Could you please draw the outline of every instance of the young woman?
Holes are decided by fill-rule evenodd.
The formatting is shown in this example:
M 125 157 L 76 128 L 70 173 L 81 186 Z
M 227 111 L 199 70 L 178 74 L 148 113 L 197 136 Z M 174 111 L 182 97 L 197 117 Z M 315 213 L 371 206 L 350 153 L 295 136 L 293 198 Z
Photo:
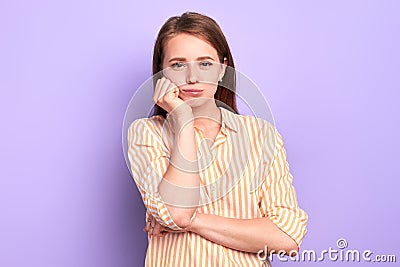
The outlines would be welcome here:
M 259 266 L 270 263 L 260 261 L 259 250 L 269 253 L 298 251 L 301 242 L 306 233 L 307 215 L 298 205 L 281 136 L 273 126 L 262 119 L 238 114 L 234 91 L 226 88 L 220 84 L 234 84 L 234 77 L 226 71 L 235 67 L 226 38 L 215 21 L 207 16 L 192 12 L 187 12 L 178 17 L 171 17 L 161 28 L 154 47 L 153 64 L 153 74 L 163 73 L 163 77 L 155 81 L 153 100 L 156 104 L 153 117 L 135 120 L 130 126 L 128 132 L 129 147 L 128 154 L 133 177 L 139 189 L 147 210 L 145 230 L 148 234 L 148 248 L 146 256 L 146 266 Z M 251 193 L 250 186 L 254 174 L 263 177 L 261 185 Z M 236 171 L 245 162 L 246 168 L 240 179 L 235 180 Z M 275 140 L 275 147 L 271 153 L 269 140 Z M 251 156 L 243 158 L 243 149 L 247 150 Z M 201 76 L 206 68 L 209 75 L 205 78 Z M 272 155 L 271 164 L 267 164 L 268 154 Z M 212 153 L 214 161 L 205 160 Z M 263 169 L 255 162 L 263 162 Z

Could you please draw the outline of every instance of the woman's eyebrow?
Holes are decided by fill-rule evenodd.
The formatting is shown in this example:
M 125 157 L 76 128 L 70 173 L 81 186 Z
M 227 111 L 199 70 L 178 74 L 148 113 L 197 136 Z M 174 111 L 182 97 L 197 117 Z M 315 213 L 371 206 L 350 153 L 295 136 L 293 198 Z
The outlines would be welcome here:
M 187 59 L 183 57 L 175 57 L 171 58 L 168 62 L 177 61 L 187 61 Z M 199 61 L 200 60 L 210 59 L 214 61 L 214 59 L 210 56 L 200 56 L 202 57 L 199 57 L 195 60 Z
M 198 57 L 197 60 L 203 60 L 210 59 L 214 61 L 214 59 L 210 56 L 201 56 L 203 57 Z
M 175 58 L 171 58 L 168 62 L 177 61 L 186 61 L 186 58 L 180 57 L 173 57 Z

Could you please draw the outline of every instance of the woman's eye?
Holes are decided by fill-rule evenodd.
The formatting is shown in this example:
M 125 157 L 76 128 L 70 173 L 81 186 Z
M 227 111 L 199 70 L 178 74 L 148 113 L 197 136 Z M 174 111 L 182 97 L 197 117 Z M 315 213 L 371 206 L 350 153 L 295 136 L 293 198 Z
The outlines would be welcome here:
M 178 62 L 171 65 L 172 68 L 177 70 L 178 69 L 182 69 L 185 65 L 185 64 L 181 62 Z
M 203 61 L 205 62 L 200 62 L 200 66 L 204 68 L 210 67 L 212 64 L 211 62 Z

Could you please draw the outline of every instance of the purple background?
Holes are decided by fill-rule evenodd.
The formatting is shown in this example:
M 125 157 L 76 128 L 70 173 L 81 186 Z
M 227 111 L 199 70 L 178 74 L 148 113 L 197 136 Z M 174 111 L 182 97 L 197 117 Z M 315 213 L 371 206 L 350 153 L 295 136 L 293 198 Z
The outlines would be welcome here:
M 398 105 L 400 84 L 399 77 L 400 64 L 399 1 L 336 1 L 271 1 L 261 4 L 254 1 L 200 1 L 189 3 L 181 1 L 140 1 L 4 1 L 0 2 L 0 104 L 1 124 L 0 158 L 1 166 L 0 195 L 0 266 L 143 266 L 147 237 L 142 231 L 144 224 L 144 207 L 123 158 L 121 139 L 121 131 L 124 112 L 134 92 L 150 75 L 152 50 L 157 32 L 166 18 L 190 10 L 207 14 L 216 19 L 227 36 L 238 69 L 250 77 L 263 91 L 274 113 L 277 126 L 283 136 L 300 206 L 309 213 L 308 233 L 301 248 L 319 251 L 335 246 L 338 238 L 346 238 L 350 249 L 370 249 L 376 254 L 398 254 L 399 228 L 399 176 L 398 171 L 400 124 Z M 280 263 L 275 261 L 274 266 L 309 266 L 313 263 Z M 351 266 L 355 264 L 326 261 L 317 265 Z

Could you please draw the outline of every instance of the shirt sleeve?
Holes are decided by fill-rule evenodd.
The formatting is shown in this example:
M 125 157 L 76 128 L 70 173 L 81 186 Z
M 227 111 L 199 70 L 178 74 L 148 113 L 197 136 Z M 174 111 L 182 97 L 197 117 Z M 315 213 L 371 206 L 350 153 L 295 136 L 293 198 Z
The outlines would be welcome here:
M 150 122 L 150 119 L 145 118 L 136 120 L 131 124 L 128 130 L 128 155 L 132 176 L 139 190 L 148 213 L 154 217 L 160 224 L 172 230 L 182 230 L 173 220 L 166 206 L 158 192 L 158 185 L 161 181 L 168 167 L 170 154 L 160 135 L 156 133 L 154 124 Z
M 289 165 L 287 161 L 286 152 L 284 147 L 282 137 L 276 129 L 274 130 L 276 138 L 275 145 L 275 151 L 272 163 L 266 165 L 269 169 L 263 173 L 266 175 L 263 183 L 260 187 L 260 192 L 259 208 L 263 217 L 268 216 L 270 220 L 295 241 L 299 247 L 307 231 L 306 226 L 308 219 L 306 212 L 299 207 L 297 202 L 295 190 L 292 184 L 293 177 L 289 170 Z

